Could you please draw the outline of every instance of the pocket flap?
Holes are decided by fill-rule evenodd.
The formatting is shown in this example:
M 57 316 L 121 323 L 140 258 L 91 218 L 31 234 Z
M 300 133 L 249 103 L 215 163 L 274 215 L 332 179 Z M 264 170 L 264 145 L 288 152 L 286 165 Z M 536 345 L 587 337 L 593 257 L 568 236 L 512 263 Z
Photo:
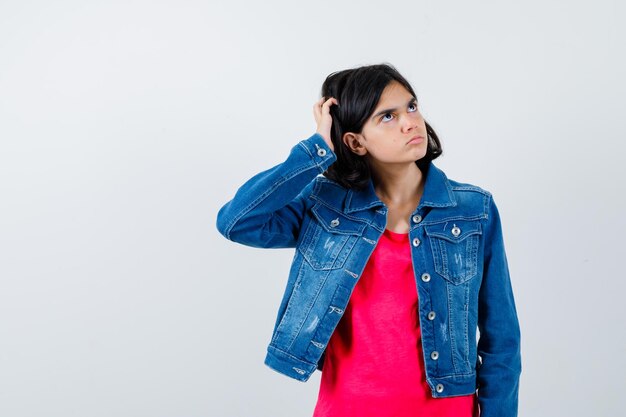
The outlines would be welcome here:
M 357 235 L 361 235 L 366 227 L 367 223 L 363 221 L 354 220 L 345 216 L 345 215 L 332 209 L 327 206 L 320 203 L 318 203 L 311 208 L 313 214 L 326 231 L 333 233 Z
M 482 230 L 480 221 L 472 220 L 455 220 L 424 226 L 427 236 L 441 238 L 453 243 L 461 241 L 470 236 L 476 234 L 482 234 Z

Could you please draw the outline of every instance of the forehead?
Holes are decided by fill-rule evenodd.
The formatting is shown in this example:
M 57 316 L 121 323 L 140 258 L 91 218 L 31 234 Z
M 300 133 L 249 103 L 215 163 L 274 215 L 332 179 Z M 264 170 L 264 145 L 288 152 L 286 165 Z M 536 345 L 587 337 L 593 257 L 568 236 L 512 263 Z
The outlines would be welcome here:
M 383 91 L 377 105 L 376 110 L 389 107 L 400 107 L 404 106 L 413 95 L 401 84 L 394 80 L 387 85 Z

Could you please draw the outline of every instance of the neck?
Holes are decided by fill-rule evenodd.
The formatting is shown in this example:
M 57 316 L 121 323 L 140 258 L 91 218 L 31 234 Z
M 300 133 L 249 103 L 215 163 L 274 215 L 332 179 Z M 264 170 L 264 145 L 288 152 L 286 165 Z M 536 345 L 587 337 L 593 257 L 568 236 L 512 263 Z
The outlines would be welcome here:
M 374 188 L 377 195 L 387 206 L 396 206 L 408 204 L 415 205 L 420 198 L 423 191 L 424 175 L 415 163 L 414 162 L 406 164 L 394 164 L 383 167 L 371 167 L 372 176 L 374 184 Z

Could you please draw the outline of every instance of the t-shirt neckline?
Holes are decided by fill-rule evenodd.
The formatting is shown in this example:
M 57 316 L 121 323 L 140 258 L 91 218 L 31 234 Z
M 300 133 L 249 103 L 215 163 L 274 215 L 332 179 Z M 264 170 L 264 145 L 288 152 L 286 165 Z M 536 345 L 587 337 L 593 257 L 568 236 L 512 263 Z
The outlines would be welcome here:
M 392 231 L 388 229 L 385 229 L 384 233 L 393 240 L 396 241 L 402 241 L 407 239 L 409 233 L 400 233 Z

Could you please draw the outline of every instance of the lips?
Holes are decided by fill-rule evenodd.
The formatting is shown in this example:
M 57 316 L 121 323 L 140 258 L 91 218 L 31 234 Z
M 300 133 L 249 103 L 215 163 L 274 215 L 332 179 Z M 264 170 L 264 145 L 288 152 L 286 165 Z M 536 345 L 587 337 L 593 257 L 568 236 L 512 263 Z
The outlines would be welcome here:
M 424 139 L 424 137 L 419 135 L 410 139 L 407 143 L 408 144 L 417 143 L 421 143 Z

